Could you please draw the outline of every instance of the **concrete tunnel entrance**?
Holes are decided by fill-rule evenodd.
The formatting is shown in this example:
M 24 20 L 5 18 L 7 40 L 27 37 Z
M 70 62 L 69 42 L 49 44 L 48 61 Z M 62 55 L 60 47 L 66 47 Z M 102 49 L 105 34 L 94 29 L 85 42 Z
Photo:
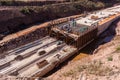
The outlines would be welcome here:
M 53 29 L 50 30 L 49 35 L 52 37 L 57 39 L 58 40 L 64 41 L 67 45 L 71 45 L 79 49 L 85 45 L 89 43 L 87 42 L 89 42 L 97 37 L 97 34 L 98 30 L 99 29 L 95 28 L 88 30 L 89 31 L 84 34 L 76 35 L 78 37 L 72 36 L 70 36 L 70 34 L 65 32 L 65 33 L 61 30 L 57 31 L 57 30 L 53 28 Z

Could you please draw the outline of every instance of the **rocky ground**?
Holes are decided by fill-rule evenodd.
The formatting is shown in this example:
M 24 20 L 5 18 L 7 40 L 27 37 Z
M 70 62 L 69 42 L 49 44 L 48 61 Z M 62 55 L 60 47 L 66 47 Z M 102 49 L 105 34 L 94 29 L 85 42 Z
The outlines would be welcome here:
M 44 79 L 51 80 L 120 80 L 120 38 L 119 34 L 120 24 L 119 24 L 120 22 L 117 23 L 117 28 L 115 27 L 113 28 L 119 31 L 115 32 L 118 34 L 114 36 L 110 42 L 103 44 L 102 44 L 97 48 L 94 50 L 93 55 L 89 55 L 89 56 L 76 61 L 71 61 L 65 66 L 54 73 L 46 78 Z M 106 37 L 110 37 L 110 30 L 106 32 L 109 35 Z M 114 24 L 111 26 L 115 26 L 115 24 Z M 103 40 L 102 42 L 104 42 Z

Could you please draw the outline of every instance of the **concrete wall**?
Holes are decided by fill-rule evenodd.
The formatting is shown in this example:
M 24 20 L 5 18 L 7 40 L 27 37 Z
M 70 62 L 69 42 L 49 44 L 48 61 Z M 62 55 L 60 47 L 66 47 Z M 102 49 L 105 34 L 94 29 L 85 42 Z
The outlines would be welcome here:
M 96 35 L 99 35 L 107 29 L 112 23 L 120 18 L 120 16 L 119 16 L 115 17 L 115 18 L 111 20 L 106 23 L 102 24 L 103 25 L 98 26 L 98 34 Z

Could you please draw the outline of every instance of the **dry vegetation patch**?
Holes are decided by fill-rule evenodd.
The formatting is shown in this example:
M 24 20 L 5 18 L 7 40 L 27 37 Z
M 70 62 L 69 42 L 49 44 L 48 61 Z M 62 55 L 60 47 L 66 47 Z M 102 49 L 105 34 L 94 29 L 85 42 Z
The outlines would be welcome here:
M 64 73 L 63 72 L 63 76 L 67 77 L 73 75 L 75 75 L 79 73 L 83 72 L 89 75 L 90 74 L 98 76 L 106 76 L 111 74 L 112 72 L 113 74 L 112 69 L 112 68 L 102 65 L 104 64 L 100 61 L 92 61 L 94 62 L 83 65 L 77 65 L 76 68 L 70 70 Z

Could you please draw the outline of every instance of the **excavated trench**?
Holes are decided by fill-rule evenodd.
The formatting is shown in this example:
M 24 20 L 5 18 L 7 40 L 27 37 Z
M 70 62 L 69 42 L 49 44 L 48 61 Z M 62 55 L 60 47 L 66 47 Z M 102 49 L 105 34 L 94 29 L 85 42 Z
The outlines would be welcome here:
M 117 26 L 116 24 L 120 21 L 120 19 L 117 20 L 112 23 L 111 24 L 107 30 L 105 31 L 96 39 L 90 44 L 84 48 L 74 55 L 67 60 L 62 63 L 53 70 L 49 72 L 49 73 L 44 76 L 45 77 L 49 76 L 50 75 L 55 73 L 53 72 L 55 72 L 64 66 L 68 64 L 67 63 L 71 61 L 78 60 L 84 57 L 92 54 L 95 50 L 96 49 L 101 45 L 106 43 L 110 41 L 114 38 L 115 34 L 115 30 Z M 81 54 L 85 54 L 86 55 L 81 55 Z
M 68 59 L 68 60 L 61 64 L 56 68 L 50 72 L 46 75 L 43 77 L 46 77 L 52 74 L 59 69 L 66 65 L 67 65 L 68 62 L 73 60 L 74 62 L 74 60 L 77 56 L 79 61 L 80 58 L 78 57 L 81 57 L 81 53 L 86 54 L 85 57 L 87 55 L 91 55 L 94 51 L 96 49 L 101 45 L 106 43 L 110 41 L 114 38 L 115 34 L 115 30 L 117 26 L 116 24 L 120 21 L 120 19 L 117 20 L 112 23 L 111 24 L 107 30 L 105 31 L 96 39 L 90 44 L 81 50 L 73 56 Z M 82 57 L 84 57 L 83 55 Z
M 83 58 L 89 56 L 87 55 L 92 55 L 94 53 L 95 49 L 96 49 L 101 45 L 105 44 L 109 42 L 115 37 L 116 31 L 115 30 L 117 26 L 117 23 L 120 22 L 120 18 L 116 20 L 117 21 L 112 22 L 110 26 L 109 26 L 107 30 L 106 30 L 101 34 L 99 35 L 101 36 L 99 36 L 91 43 L 85 47 L 77 53 L 71 57 L 66 61 L 61 64 L 53 70 L 44 76 L 45 77 L 47 77 L 53 74 L 55 74 L 53 73 L 60 69 L 64 66 L 67 65 L 68 62 L 72 61 L 76 60 L 74 61 L 79 60 Z

